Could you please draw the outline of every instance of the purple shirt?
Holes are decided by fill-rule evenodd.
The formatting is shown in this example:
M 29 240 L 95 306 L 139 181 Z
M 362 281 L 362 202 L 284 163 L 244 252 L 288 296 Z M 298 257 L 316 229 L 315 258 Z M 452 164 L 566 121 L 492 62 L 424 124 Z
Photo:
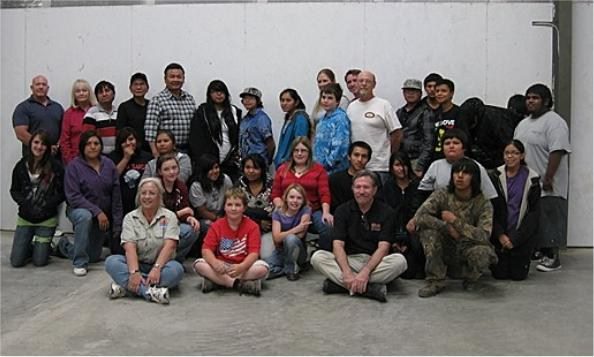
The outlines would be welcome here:
M 293 216 L 289 216 L 284 214 L 279 210 L 274 211 L 272 214 L 272 221 L 279 221 L 281 225 L 281 231 L 287 231 L 296 226 L 301 222 L 301 219 L 304 214 L 308 214 L 311 215 L 311 208 L 308 206 L 304 206 Z
M 119 184 L 119 175 L 115 165 L 111 159 L 101 155 L 101 163 L 99 172 L 95 171 L 82 157 L 78 156 L 67 165 L 64 182 L 65 192 L 68 204 L 72 209 L 81 208 L 87 209 L 92 213 L 94 217 L 103 212 L 112 219 L 111 223 L 114 230 L 121 230 L 122 216 L 122 206 L 120 189 Z
M 525 184 L 528 177 L 529 171 L 525 166 L 521 166 L 517 174 L 513 177 L 506 176 L 507 184 L 507 211 L 508 215 L 507 220 L 507 226 L 508 232 L 516 232 L 516 229 L 519 217 L 521 204 L 524 191 Z

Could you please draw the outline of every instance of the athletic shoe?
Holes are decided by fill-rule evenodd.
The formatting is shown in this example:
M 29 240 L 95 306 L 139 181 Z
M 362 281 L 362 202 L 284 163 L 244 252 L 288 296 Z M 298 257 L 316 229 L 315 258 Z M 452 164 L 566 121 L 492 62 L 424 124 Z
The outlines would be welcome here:
M 536 267 L 537 270 L 543 272 L 547 272 L 559 270 L 561 269 L 561 266 L 560 261 L 558 257 L 555 258 L 543 257 L 539 264 Z
M 362 295 L 366 297 L 383 303 L 387 302 L 387 288 L 386 284 L 374 283 L 368 283 L 367 287 L 366 292 L 362 294 Z
M 109 298 L 111 299 L 115 299 L 126 296 L 126 289 L 125 289 L 119 285 L 114 282 L 112 282 L 110 286 L 109 294 Z
M 150 298 L 151 301 L 161 304 L 169 304 L 169 293 L 168 288 L 164 287 L 160 287 L 152 286 L 147 289 L 147 293 Z
M 73 271 L 74 275 L 79 276 L 79 277 L 86 276 L 88 271 L 87 272 L 87 268 L 81 267 L 76 267 L 72 269 L 74 270 Z
M 217 285 L 205 277 L 202 277 L 201 291 L 204 293 L 208 293 L 216 289 Z
M 240 295 L 245 294 L 257 296 L 260 296 L 261 288 L 261 280 L 257 279 L 258 280 L 240 280 L 238 288 Z
M 348 293 L 349 291 L 345 288 L 335 283 L 329 279 L 325 279 L 323 283 L 323 285 L 322 289 L 325 294 L 339 294 Z

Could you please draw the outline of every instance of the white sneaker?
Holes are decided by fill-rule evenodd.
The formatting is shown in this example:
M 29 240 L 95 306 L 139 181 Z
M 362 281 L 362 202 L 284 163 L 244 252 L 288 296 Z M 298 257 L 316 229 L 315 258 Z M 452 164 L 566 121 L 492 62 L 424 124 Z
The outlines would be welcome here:
M 151 301 L 161 304 L 169 304 L 169 293 L 168 288 L 164 287 L 160 287 L 152 286 L 147 289 L 147 293 L 149 296 Z
M 87 274 L 87 268 L 81 267 L 83 268 L 79 268 L 75 267 L 73 270 L 74 275 L 79 276 L 86 276 Z
M 57 237 L 58 238 L 64 235 L 63 231 L 60 230 L 56 228 L 54 233 L 54 237 Z
M 109 298 L 111 299 L 115 299 L 126 296 L 126 289 L 125 289 L 119 285 L 114 282 L 112 282 L 110 286 L 109 294 Z

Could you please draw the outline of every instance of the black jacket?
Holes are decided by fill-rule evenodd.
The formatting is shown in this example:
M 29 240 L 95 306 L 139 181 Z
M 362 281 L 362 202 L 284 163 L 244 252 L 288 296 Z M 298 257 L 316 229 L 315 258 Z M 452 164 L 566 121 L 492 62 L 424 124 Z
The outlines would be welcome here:
M 498 197 L 492 200 L 494 210 L 492 235 L 490 239 L 497 251 L 501 251 L 502 247 L 498 238 L 502 233 L 508 235 L 514 247 L 510 252 L 513 255 L 531 255 L 537 240 L 536 240 L 539 217 L 539 207 L 541 191 L 539 175 L 528 167 L 529 172 L 524 189 L 520 210 L 517 229 L 515 233 L 509 234 L 507 227 L 507 188 L 505 166 L 501 166 L 497 169 L 493 170 L 490 174 L 490 178 L 498 193 Z
M 210 108 L 206 103 L 202 103 L 196 111 L 190 125 L 189 142 L 189 154 L 193 162 L 196 163 L 199 157 L 204 154 L 210 154 L 219 159 L 219 149 L 217 141 L 222 138 L 222 130 L 219 118 L 214 108 Z M 231 104 L 231 108 L 236 114 L 237 122 L 234 121 L 232 113 L 228 113 L 227 117 L 223 112 L 229 132 L 229 137 L 231 145 L 231 149 L 224 161 L 231 159 L 235 156 L 238 156 L 239 140 L 239 124 L 241 117 L 241 110 Z
M 54 159 L 50 157 L 51 173 L 40 178 L 39 184 L 34 191 L 34 185 L 30 179 L 26 163 L 28 159 L 22 158 L 13 169 L 10 193 L 13 199 L 18 205 L 18 215 L 22 218 L 32 223 L 39 223 L 48 219 L 54 217 L 58 214 L 58 206 L 65 200 L 64 187 L 64 171 L 61 165 Z

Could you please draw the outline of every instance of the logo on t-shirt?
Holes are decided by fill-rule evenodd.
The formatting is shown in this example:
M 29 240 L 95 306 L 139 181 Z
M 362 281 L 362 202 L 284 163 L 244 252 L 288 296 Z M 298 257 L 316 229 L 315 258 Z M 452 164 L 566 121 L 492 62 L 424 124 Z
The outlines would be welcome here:
M 375 117 L 375 113 L 371 112 L 365 112 L 364 114 L 365 118 L 371 119 Z
M 239 239 L 228 238 L 224 237 L 220 240 L 219 247 L 219 251 L 221 255 L 225 256 L 230 257 L 234 256 L 247 255 L 247 235 L 245 235 Z

